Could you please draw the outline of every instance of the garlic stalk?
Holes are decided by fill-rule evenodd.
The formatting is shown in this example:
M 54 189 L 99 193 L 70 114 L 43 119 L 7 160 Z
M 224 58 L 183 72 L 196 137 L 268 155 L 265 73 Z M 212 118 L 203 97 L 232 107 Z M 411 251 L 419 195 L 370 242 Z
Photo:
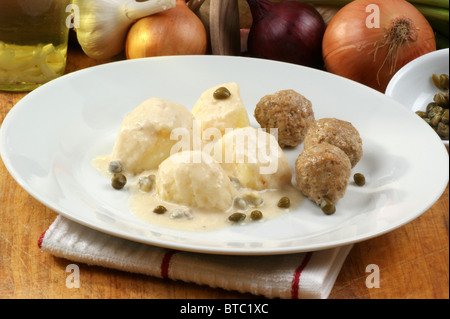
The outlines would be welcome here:
M 176 0 L 73 0 L 73 4 L 76 5 L 79 11 L 79 25 L 76 29 L 77 39 L 83 50 L 90 57 L 96 59 L 108 59 L 124 51 L 127 32 L 132 24 L 137 20 L 144 17 L 175 7 Z

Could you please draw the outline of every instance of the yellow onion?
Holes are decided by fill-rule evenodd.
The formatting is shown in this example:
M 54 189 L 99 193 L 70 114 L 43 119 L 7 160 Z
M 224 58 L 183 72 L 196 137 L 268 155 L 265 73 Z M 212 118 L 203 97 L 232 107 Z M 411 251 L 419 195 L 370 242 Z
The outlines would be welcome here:
M 177 0 L 175 7 L 167 10 L 141 19 L 132 25 L 128 33 L 126 43 L 126 54 L 128 59 L 158 56 L 173 55 L 186 55 L 205 54 L 207 49 L 207 36 L 205 27 L 198 17 L 188 8 L 184 0 Z
M 326 70 L 336 74 L 356 81 L 383 92 L 393 75 L 403 66 L 417 57 L 435 50 L 436 46 L 433 30 L 423 15 L 412 5 L 404 0 L 355 0 L 342 8 L 331 20 L 325 32 L 322 45 L 322 51 Z

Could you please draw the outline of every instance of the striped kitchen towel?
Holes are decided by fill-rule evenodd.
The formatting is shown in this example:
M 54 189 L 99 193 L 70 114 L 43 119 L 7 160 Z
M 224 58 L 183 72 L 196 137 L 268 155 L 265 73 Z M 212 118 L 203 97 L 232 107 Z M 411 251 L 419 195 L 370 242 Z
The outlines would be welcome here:
M 62 257 L 72 261 L 130 272 L 188 282 L 242 292 L 270 298 L 293 299 L 305 298 L 312 299 L 324 299 L 328 297 L 344 261 L 353 245 L 312 252 L 266 256 L 238 256 L 205 254 L 172 250 L 140 243 L 109 235 L 84 226 L 59 215 L 46 231 L 39 237 L 39 247 L 44 251 L 58 257 Z M 236 265 L 245 265 L 237 270 Z

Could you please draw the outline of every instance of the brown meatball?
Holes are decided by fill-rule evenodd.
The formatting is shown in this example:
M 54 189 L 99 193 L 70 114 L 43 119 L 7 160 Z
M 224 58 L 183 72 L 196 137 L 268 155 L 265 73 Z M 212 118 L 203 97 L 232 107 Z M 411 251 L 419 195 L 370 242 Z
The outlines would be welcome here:
M 333 118 L 324 118 L 314 122 L 309 128 L 304 140 L 304 147 L 305 149 L 317 144 L 325 142 L 334 145 L 338 147 L 346 153 L 350 160 L 352 168 L 359 162 L 363 154 L 362 141 L 358 131 L 356 129 L 351 123 L 341 120 Z
M 339 148 L 333 145 L 326 143 L 321 143 L 304 150 L 298 157 L 295 163 L 296 179 L 298 189 L 307 197 L 319 205 L 324 197 L 335 203 L 344 196 L 349 180 L 351 173 L 351 164 L 347 155 Z
M 282 90 L 270 95 L 266 95 L 260 100 L 255 109 L 254 115 L 258 123 L 269 132 L 269 128 L 278 128 L 278 142 L 281 147 L 294 147 L 302 143 L 309 127 L 315 120 L 311 102 L 303 96 L 293 90 Z

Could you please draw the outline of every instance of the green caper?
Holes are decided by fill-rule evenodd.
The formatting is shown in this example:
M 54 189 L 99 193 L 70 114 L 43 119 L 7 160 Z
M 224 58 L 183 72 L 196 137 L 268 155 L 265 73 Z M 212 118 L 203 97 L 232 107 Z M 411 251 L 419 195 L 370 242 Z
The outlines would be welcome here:
M 213 96 L 216 99 L 221 100 L 229 98 L 231 96 L 231 92 L 225 87 L 220 87 L 214 91 Z
M 324 197 L 321 202 L 320 205 L 322 211 L 327 215 L 331 215 L 335 213 L 336 209 L 334 203 L 329 199 L 325 197 Z
M 439 77 L 439 83 L 441 90 L 448 90 L 449 88 L 449 76 L 446 74 L 441 74 Z
M 433 127 L 437 127 L 438 125 L 441 121 L 442 115 L 438 114 L 436 115 L 432 118 L 431 117 L 430 125 Z
M 443 114 L 441 120 L 441 121 L 443 124 L 447 124 L 448 126 L 449 122 L 449 109 L 446 109 Z
M 167 208 L 161 205 L 158 205 L 158 206 L 154 208 L 153 212 L 160 215 L 165 213 L 167 210 Z
M 416 111 L 416 113 L 419 117 L 423 118 L 427 117 L 427 113 L 423 111 Z
M 447 140 L 449 139 L 449 125 L 441 122 L 441 123 L 438 124 L 436 131 L 437 133 L 442 139 Z
M 138 185 L 140 190 L 145 192 L 149 192 L 153 189 L 155 180 L 155 175 L 151 175 L 147 176 L 143 176 L 139 178 Z
M 257 210 L 255 210 L 251 212 L 250 217 L 253 220 L 258 220 L 262 219 L 263 215 L 261 211 Z
M 111 180 L 111 184 L 113 188 L 119 190 L 123 188 L 126 185 L 127 181 L 126 176 L 121 173 L 115 173 L 112 178 Z
M 440 106 L 443 106 L 445 108 L 449 108 L 449 98 L 447 93 L 442 95 L 443 97 L 442 105 Z
M 427 113 L 430 112 L 433 107 L 437 106 L 438 105 L 434 102 L 430 102 L 430 104 L 429 102 L 426 108 L 426 111 Z
M 434 95 L 433 99 L 437 105 L 441 106 L 445 106 L 446 102 L 446 100 L 444 94 L 440 92 L 439 92 Z
M 116 160 L 112 161 L 111 161 L 108 166 L 108 170 L 112 173 L 121 173 L 123 170 L 123 166 L 121 162 Z
M 229 221 L 236 222 L 236 223 L 244 221 L 246 217 L 246 215 L 242 213 L 235 213 L 231 214 L 228 218 Z
M 353 177 L 354 181 L 357 186 L 364 186 L 365 184 L 365 177 L 364 175 L 360 173 L 355 173 Z
M 440 80 L 440 76 L 439 76 L 436 74 L 432 74 L 432 81 L 435 86 L 440 89 L 441 89 Z
M 287 197 L 282 197 L 279 201 L 277 205 L 278 207 L 283 208 L 289 208 L 290 206 L 290 199 Z
M 442 115 L 444 110 L 441 106 L 436 106 L 432 108 L 428 113 L 428 117 L 431 119 L 437 115 Z

